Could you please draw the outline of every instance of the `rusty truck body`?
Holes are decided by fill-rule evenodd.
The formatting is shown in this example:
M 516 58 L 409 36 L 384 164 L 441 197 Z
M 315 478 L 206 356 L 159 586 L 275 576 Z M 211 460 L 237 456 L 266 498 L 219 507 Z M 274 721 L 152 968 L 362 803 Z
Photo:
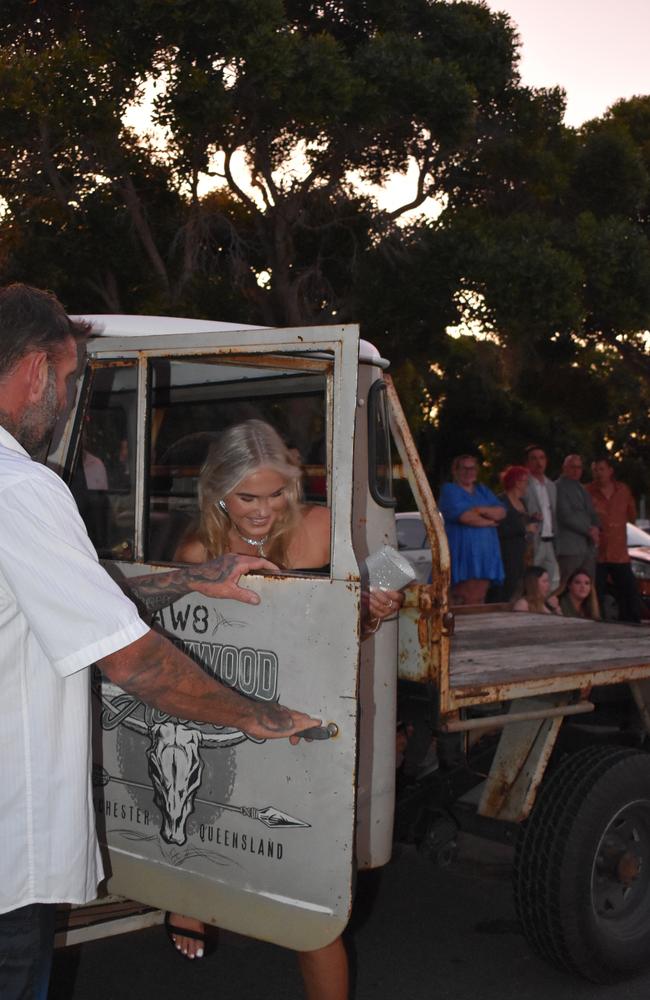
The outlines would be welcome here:
M 197 482 L 202 461 L 218 430 L 252 416 L 270 421 L 301 456 L 307 500 L 329 505 L 332 516 L 331 562 L 324 572 L 291 572 L 248 579 L 263 601 L 258 607 L 190 595 L 158 613 L 156 624 L 210 673 L 253 698 L 283 701 L 330 722 L 332 738 L 291 748 L 287 741 L 258 744 L 237 731 L 162 716 L 96 676 L 95 805 L 114 896 L 138 901 L 145 913 L 129 916 L 128 929 L 166 908 L 300 950 L 323 946 L 341 932 L 349 918 L 356 867 L 379 867 L 390 859 L 394 830 L 443 863 L 451 857 L 458 829 L 516 842 L 515 897 L 527 939 L 548 959 L 597 981 L 634 972 L 650 954 L 650 757 L 646 751 L 650 711 L 650 650 L 645 628 L 476 609 L 449 608 L 449 556 L 444 529 L 385 361 L 352 327 L 269 329 L 160 317 L 90 316 L 95 328 L 74 409 L 48 459 L 70 483 L 100 557 L 123 578 L 171 567 L 179 539 L 197 513 Z M 409 585 L 400 614 L 363 642 L 360 623 L 364 558 L 382 544 L 396 544 L 394 476 L 405 477 L 428 531 L 433 567 L 431 583 Z M 395 732 L 397 705 L 415 739 L 395 782 Z M 87 453 L 105 467 L 101 482 L 83 480 Z

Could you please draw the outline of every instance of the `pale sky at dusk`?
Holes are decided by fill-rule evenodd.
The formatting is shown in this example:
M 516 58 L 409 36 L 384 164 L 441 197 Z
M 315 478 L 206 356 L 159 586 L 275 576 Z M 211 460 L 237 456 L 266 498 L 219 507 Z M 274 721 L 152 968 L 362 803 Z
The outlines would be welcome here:
M 521 81 L 528 86 L 562 86 L 567 94 L 566 125 L 578 126 L 590 118 L 601 116 L 616 99 L 650 93 L 650 0 L 486 0 L 491 9 L 509 14 L 517 29 L 522 43 L 520 65 Z M 370 187 L 382 206 L 392 208 L 409 200 L 415 192 L 416 172 L 412 168 L 405 177 L 397 175 L 383 188 Z M 146 100 L 144 108 L 134 110 L 126 117 L 134 127 L 141 129 L 148 116 Z M 201 187 L 203 193 L 216 185 L 214 179 L 206 177 Z M 430 203 L 424 211 L 432 211 Z
M 522 43 L 520 69 L 523 84 L 534 86 L 562 85 L 567 93 L 566 124 L 576 126 L 593 117 L 600 117 L 615 100 L 641 94 L 650 94 L 650 0 L 487 0 L 490 9 L 506 12 L 516 24 Z

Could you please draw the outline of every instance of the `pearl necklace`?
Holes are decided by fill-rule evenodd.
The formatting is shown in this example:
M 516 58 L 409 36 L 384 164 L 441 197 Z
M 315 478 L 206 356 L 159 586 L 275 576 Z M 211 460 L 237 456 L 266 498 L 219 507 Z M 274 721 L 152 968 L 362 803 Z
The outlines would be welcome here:
M 249 538 L 243 535 L 235 525 L 235 530 L 240 539 L 247 544 L 257 549 L 258 556 L 264 556 L 264 547 L 268 541 L 270 536 L 268 534 L 260 539 L 255 539 Z

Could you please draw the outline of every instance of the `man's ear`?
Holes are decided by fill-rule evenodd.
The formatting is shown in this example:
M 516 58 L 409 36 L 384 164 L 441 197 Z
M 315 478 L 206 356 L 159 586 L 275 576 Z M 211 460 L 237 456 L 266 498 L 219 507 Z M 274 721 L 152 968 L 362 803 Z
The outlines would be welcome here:
M 45 351 L 31 351 L 21 361 L 26 395 L 28 402 L 33 403 L 40 402 L 48 381 L 49 367 L 48 356 Z

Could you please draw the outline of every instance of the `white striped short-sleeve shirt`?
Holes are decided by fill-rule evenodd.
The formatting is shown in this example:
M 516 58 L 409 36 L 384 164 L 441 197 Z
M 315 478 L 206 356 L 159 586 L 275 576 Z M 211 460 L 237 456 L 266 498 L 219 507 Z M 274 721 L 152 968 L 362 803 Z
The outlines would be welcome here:
M 0 428 L 0 913 L 36 902 L 84 902 L 94 897 L 102 872 L 96 838 L 90 779 L 90 671 L 86 668 L 96 660 L 130 644 L 148 632 L 135 607 L 101 567 L 68 488 L 53 471 L 33 461 L 9 433 Z

